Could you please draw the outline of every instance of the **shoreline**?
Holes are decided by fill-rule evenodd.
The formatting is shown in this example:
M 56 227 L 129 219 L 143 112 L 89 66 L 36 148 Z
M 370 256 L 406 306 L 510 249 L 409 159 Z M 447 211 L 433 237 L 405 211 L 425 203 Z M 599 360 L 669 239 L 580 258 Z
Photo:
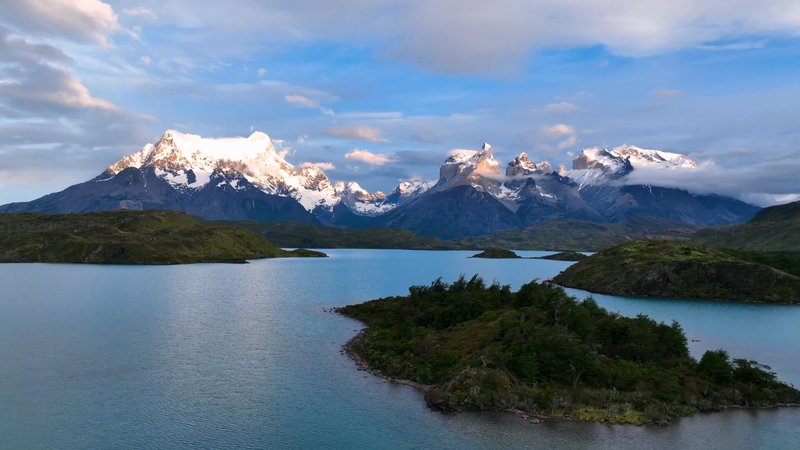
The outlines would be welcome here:
M 370 367 L 364 360 L 355 350 L 354 346 L 363 338 L 366 327 L 342 345 L 343 352 L 355 363 L 357 370 L 369 373 L 390 383 L 409 386 L 418 389 L 423 395 L 423 400 L 428 408 L 440 413 L 446 414 L 446 412 L 431 408 L 427 401 L 425 401 L 425 395 L 434 386 L 415 382 L 411 380 L 403 379 L 387 376 L 377 369 Z M 573 420 L 569 418 L 553 416 L 549 416 L 538 413 L 533 413 L 516 408 L 492 411 L 498 413 L 512 413 L 532 424 L 539 424 L 546 420 Z M 457 413 L 462 411 L 453 411 Z M 338 313 L 334 308 L 334 312 Z
M 703 411 L 699 410 L 685 415 L 673 417 L 665 424 L 649 423 L 650 424 L 616 423 L 570 417 L 547 415 L 539 413 L 534 413 L 516 408 L 511 408 L 502 410 L 488 411 L 476 410 L 472 412 L 512 413 L 532 424 L 539 424 L 545 421 L 577 421 L 609 425 L 632 426 L 669 426 L 673 420 L 691 417 L 700 414 L 709 414 L 725 412 L 727 410 L 749 410 L 754 411 L 784 408 L 800 408 L 800 403 L 783 403 L 774 405 L 762 406 L 721 405 L 713 409 Z M 437 412 L 445 414 L 448 412 L 438 410 L 430 406 L 424 396 L 434 386 L 403 379 L 387 376 L 379 370 L 369 366 L 355 350 L 355 346 L 364 336 L 367 327 L 365 326 L 354 336 L 342 345 L 342 353 L 346 354 L 355 364 L 358 371 L 366 372 L 390 383 L 409 386 L 418 389 L 423 395 L 423 400 L 428 408 Z M 340 315 L 337 307 L 330 310 Z M 465 410 L 458 410 L 453 412 L 465 412 Z

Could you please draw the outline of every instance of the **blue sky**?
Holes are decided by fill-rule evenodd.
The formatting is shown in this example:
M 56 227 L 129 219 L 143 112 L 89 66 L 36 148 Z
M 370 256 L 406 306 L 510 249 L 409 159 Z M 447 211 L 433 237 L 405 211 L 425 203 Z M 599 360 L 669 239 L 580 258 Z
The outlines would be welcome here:
M 702 164 L 700 173 L 691 177 L 652 180 L 656 184 L 681 186 L 694 191 L 723 193 L 763 205 L 800 199 L 800 101 L 800 3 L 788 0 L 756 1 L 500 0 L 494 2 L 357 0 L 236 1 L 204 3 L 190 1 L 0 0 L 0 203 L 28 200 L 95 176 L 109 164 L 173 129 L 211 137 L 245 135 L 258 129 L 281 141 L 290 163 L 321 162 L 333 180 L 356 180 L 370 190 L 390 190 L 401 178 L 434 179 L 451 148 L 476 148 L 488 140 L 502 162 L 525 150 L 535 159 L 568 165 L 582 147 L 630 144 L 685 153 Z

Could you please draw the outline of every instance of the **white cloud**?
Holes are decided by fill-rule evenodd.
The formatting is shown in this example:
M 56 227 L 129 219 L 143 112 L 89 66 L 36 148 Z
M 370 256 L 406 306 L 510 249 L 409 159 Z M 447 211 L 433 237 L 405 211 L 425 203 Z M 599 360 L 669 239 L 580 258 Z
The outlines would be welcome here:
M 110 5 L 99 0 L 13 0 L 3 2 L 3 16 L 1 20 L 19 30 L 36 34 L 65 37 L 77 41 L 97 43 L 103 45 L 108 45 L 108 34 L 121 29 L 118 21 L 118 17 Z
M 344 139 L 362 140 L 372 142 L 389 142 L 382 137 L 382 130 L 377 127 L 365 125 L 349 125 L 347 126 L 337 126 L 328 128 L 325 132 L 328 136 Z
M 152 61 L 151 57 L 150 57 L 146 55 L 142 55 L 144 56 L 140 56 L 140 60 L 144 65 L 148 66 L 150 65 Z
M 545 112 L 552 113 L 566 113 L 578 110 L 578 106 L 572 103 L 568 102 L 558 102 L 544 105 L 541 109 Z
M 151 10 L 143 7 L 135 7 L 137 8 L 123 9 L 122 13 L 126 15 L 141 18 L 150 21 L 154 21 L 157 19 L 157 15 Z
M 6 35 L 0 27 L 0 55 L 5 64 L 0 67 L 0 101 L 10 108 L 34 114 L 52 114 L 56 111 L 78 111 L 82 109 L 95 109 L 113 112 L 123 112 L 118 107 L 105 100 L 92 96 L 87 88 L 69 71 L 61 66 L 72 61 L 69 57 L 58 49 L 49 45 L 35 44 L 25 39 Z
M 576 130 L 573 126 L 561 123 L 550 126 L 544 127 L 540 130 L 540 134 L 545 137 L 557 139 L 562 137 L 574 135 L 576 134 Z
M 335 114 L 331 109 L 321 106 L 318 102 L 310 98 L 303 95 L 294 94 L 290 95 L 287 95 L 283 98 L 286 102 L 295 106 L 319 110 L 322 114 L 331 116 Z
M 324 171 L 333 170 L 335 169 L 335 165 L 331 162 L 303 162 L 300 166 L 304 168 L 307 167 L 316 167 Z
M 800 198 L 800 187 L 797 183 L 797 175 L 800 171 L 800 160 L 793 155 L 784 155 L 767 161 L 739 167 L 719 167 L 711 161 L 701 162 L 695 170 L 671 170 L 639 168 L 626 177 L 625 184 L 646 184 L 684 189 L 693 192 L 708 194 L 715 193 L 743 199 L 762 206 L 790 201 Z
M 263 78 L 266 74 L 267 73 L 267 69 L 263 68 L 259 68 L 257 71 L 259 78 Z
M 372 165 L 379 166 L 393 161 L 391 155 L 387 154 L 374 153 L 364 149 L 353 149 L 353 150 L 345 154 L 345 158 L 363 162 Z
M 550 139 L 559 140 L 557 147 L 560 150 L 568 149 L 575 146 L 578 141 L 578 134 L 573 126 L 561 123 L 550 126 L 544 127 L 540 130 L 540 135 Z
M 211 32 L 197 36 L 197 45 L 217 57 L 268 48 L 276 43 L 336 40 L 341 42 L 376 43 L 384 56 L 411 62 L 434 71 L 453 73 L 487 73 L 507 72 L 519 67 L 534 52 L 541 49 L 603 46 L 613 53 L 628 56 L 650 55 L 687 48 L 740 48 L 768 37 L 796 37 L 800 34 L 800 4 L 795 0 L 560 0 L 497 0 L 490 2 L 470 2 L 467 8 L 462 0 L 370 0 L 343 0 L 335 2 L 315 0 L 273 1 L 235 0 L 201 4 L 193 0 L 152 1 L 146 3 L 150 9 L 158 12 L 159 21 L 187 29 L 209 28 Z M 341 27 L 344 21 L 359 23 L 360 27 Z M 226 36 L 225 42 L 219 42 L 220 32 Z

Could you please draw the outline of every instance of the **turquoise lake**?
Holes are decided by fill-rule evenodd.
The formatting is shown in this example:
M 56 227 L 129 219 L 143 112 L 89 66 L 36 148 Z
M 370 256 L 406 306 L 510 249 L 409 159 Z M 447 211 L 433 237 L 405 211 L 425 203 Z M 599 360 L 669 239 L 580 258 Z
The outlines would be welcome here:
M 330 448 L 399 449 L 474 448 L 595 449 L 800 448 L 800 408 L 738 410 L 681 418 L 668 427 L 615 426 L 565 421 L 530 424 L 511 414 L 490 413 L 441 414 L 427 409 L 419 391 L 360 372 L 340 348 L 362 327 L 360 323 L 329 312 L 328 308 L 407 292 L 407 286 L 478 273 L 486 280 L 511 285 L 514 289 L 531 280 L 552 277 L 571 263 L 557 261 L 468 259 L 475 252 L 376 250 L 324 250 L 331 258 L 259 260 L 246 265 L 114 266 L 22 264 L 0 265 L 0 448 Z M 710 348 L 724 348 L 734 357 L 752 358 L 771 366 L 781 379 L 800 386 L 800 307 L 703 301 L 641 299 L 594 295 L 602 306 L 627 315 L 646 314 L 662 322 L 676 320 L 684 326 L 694 356 Z M 519 252 L 524 256 L 542 255 L 547 252 Z

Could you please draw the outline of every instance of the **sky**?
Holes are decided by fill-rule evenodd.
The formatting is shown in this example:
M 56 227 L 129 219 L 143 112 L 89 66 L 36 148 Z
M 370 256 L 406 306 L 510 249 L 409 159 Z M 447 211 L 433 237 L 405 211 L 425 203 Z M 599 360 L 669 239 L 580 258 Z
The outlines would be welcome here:
M 497 0 L 491 2 L 466 0 L 256 0 L 198 1 L 0 0 L 0 203 L 26 201 L 94 177 L 119 158 L 157 140 L 167 128 L 208 137 L 245 136 L 258 129 L 276 140 L 289 163 L 318 163 L 332 180 L 357 181 L 368 190 L 389 190 L 404 178 L 437 179 L 439 166 L 453 148 L 479 148 L 484 141 L 492 144 L 497 159 L 504 163 L 520 152 L 567 167 L 583 147 L 630 145 L 684 153 L 701 165 L 697 173 L 638 173 L 636 181 L 730 195 L 762 206 L 800 200 L 800 2 L 793 0 Z

